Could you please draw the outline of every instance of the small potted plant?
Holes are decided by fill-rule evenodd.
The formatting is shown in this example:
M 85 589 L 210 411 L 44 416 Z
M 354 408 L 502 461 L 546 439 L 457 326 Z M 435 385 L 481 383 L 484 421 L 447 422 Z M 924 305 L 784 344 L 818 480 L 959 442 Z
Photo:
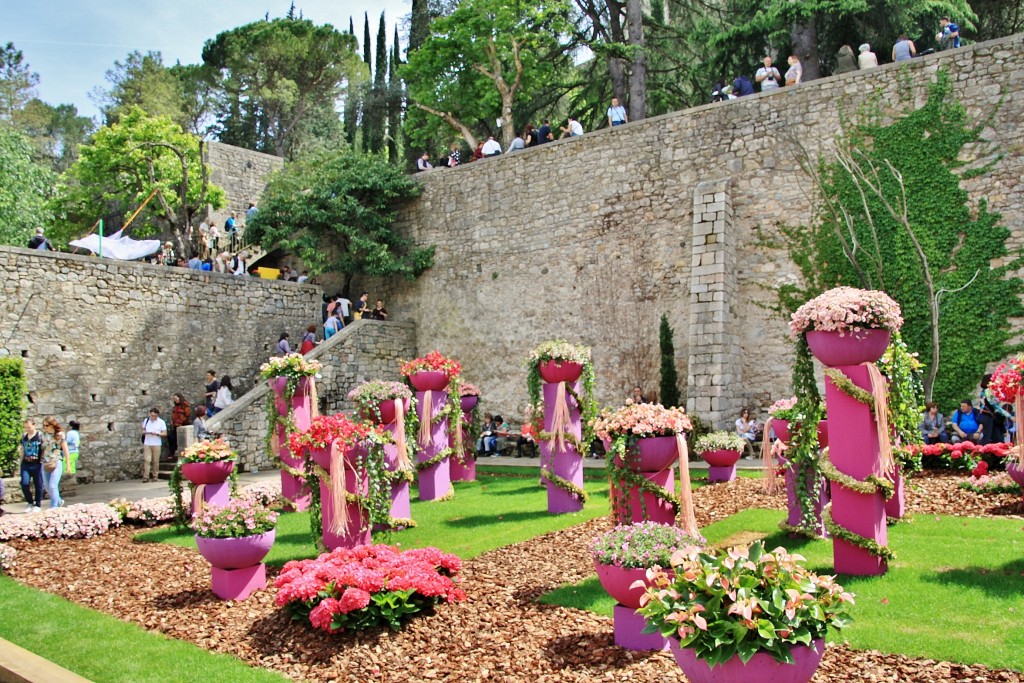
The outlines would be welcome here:
M 735 466 L 742 454 L 746 446 L 745 440 L 738 433 L 726 431 L 717 431 L 703 435 L 696 440 L 695 447 L 696 451 L 711 468 L 710 481 L 729 480 L 735 479 Z M 729 469 L 731 472 L 715 472 L 720 469 Z
M 243 600 L 253 592 L 266 586 L 265 566 L 261 563 L 274 543 L 277 513 L 252 500 L 232 498 L 226 506 L 209 505 L 198 513 L 191 524 L 199 552 L 212 566 L 213 593 L 226 600 Z
M 619 525 L 595 538 L 592 544 L 592 554 L 597 575 L 603 587 L 617 603 L 635 609 L 640 606 L 640 600 L 645 587 L 634 585 L 637 581 L 644 581 L 647 568 L 656 567 L 668 568 L 673 554 L 678 550 L 691 545 L 704 546 L 705 539 L 688 535 L 681 528 L 649 521 Z
M 476 385 L 462 380 L 459 386 L 460 408 L 465 413 L 469 413 L 476 410 L 481 393 L 480 389 Z
M 803 420 L 803 415 L 799 407 L 797 398 L 794 396 L 787 399 L 780 399 L 769 407 L 768 412 L 771 422 L 770 427 L 774 431 L 776 438 L 788 444 L 791 438 L 790 424 L 800 424 Z M 818 428 L 818 443 L 821 448 L 827 447 L 828 443 L 827 436 L 827 420 L 820 420 Z M 821 409 L 824 410 L 824 402 Z
M 298 353 L 291 353 L 286 355 L 271 358 L 260 366 L 260 377 L 270 382 L 271 386 L 278 395 L 284 396 L 286 400 L 293 394 L 300 383 L 316 376 L 322 368 L 321 362 L 315 360 L 311 360 Z
M 891 333 L 899 330 L 903 322 L 899 305 L 884 292 L 875 290 L 865 290 L 848 287 L 838 287 L 827 291 L 802 305 L 791 317 L 790 327 L 793 338 L 805 335 L 811 352 L 827 367 L 851 366 L 876 361 L 882 356 L 889 344 Z
M 400 407 L 404 416 L 409 413 L 410 408 L 413 398 L 410 389 L 404 383 L 391 381 L 373 380 L 361 384 L 350 392 L 346 398 L 354 403 L 358 412 L 364 419 L 371 420 L 379 424 L 388 425 L 395 421 Z
M 183 451 L 179 459 L 181 474 L 193 484 L 197 485 L 218 484 L 224 482 L 231 474 L 234 469 L 238 454 L 222 438 L 211 441 L 207 440 L 196 442 Z
M 855 601 L 832 577 L 815 575 L 800 564 L 803 558 L 780 547 L 768 553 L 760 540 L 751 545 L 711 550 L 688 546 L 673 555 L 670 570 L 652 569 L 639 613 L 648 620 L 647 632 L 658 632 L 671 639 L 673 656 L 691 683 L 714 683 L 718 681 L 772 681 L 776 683 L 807 683 L 813 676 L 824 652 L 824 639 L 829 626 L 839 629 L 849 624 L 848 606 Z
M 403 364 L 400 370 L 401 374 L 406 377 L 411 386 L 418 391 L 443 391 L 447 388 L 450 381 L 461 373 L 461 363 L 446 357 L 436 350 L 430 352 L 425 356 L 414 359 Z

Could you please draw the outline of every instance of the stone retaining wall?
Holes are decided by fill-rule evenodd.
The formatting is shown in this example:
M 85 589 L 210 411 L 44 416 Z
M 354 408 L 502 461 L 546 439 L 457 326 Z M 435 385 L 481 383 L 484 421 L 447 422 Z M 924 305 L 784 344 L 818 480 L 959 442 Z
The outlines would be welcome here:
M 400 228 L 418 243 L 437 245 L 435 266 L 417 281 L 359 282 L 359 287 L 385 299 L 394 317 L 416 321 L 421 353 L 437 348 L 464 362 L 466 379 L 482 386 L 484 407 L 518 419 L 527 397 L 521 359 L 541 340 L 558 337 L 593 345 L 600 401 L 619 404 L 633 385 L 658 388 L 658 318 L 665 312 L 675 330 L 678 373 L 690 408 L 718 427 L 730 427 L 740 405 L 762 408 L 789 392 L 792 352 L 784 319 L 772 318 L 763 305 L 773 303 L 777 285 L 797 279 L 797 271 L 783 251 L 766 248 L 765 238 L 779 237 L 778 225 L 811 221 L 814 209 L 809 180 L 797 163 L 797 141 L 814 155 L 828 154 L 843 115 L 855 115 L 869 105 L 891 113 L 922 105 L 938 68 L 950 71 L 955 94 L 974 122 L 992 116 L 984 135 L 1002 152 L 989 175 L 963 181 L 974 200 L 985 195 L 1013 232 L 1010 249 L 1024 245 L 1024 174 L 1020 173 L 1024 141 L 1024 83 L 1017 74 L 1024 57 L 1024 34 L 940 54 L 675 113 L 449 169 L 439 168 L 419 175 L 425 192 L 401 212 Z M 708 180 L 722 181 L 730 201 L 726 249 L 710 248 L 698 237 L 717 236 L 716 219 L 694 214 L 696 187 Z M 715 292 L 705 303 L 700 289 Z

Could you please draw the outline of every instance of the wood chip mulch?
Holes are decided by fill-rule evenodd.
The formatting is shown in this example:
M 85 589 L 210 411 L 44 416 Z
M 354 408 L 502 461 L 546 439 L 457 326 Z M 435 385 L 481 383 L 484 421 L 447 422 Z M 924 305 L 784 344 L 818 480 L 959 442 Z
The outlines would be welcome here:
M 250 665 L 276 670 L 297 681 L 365 682 L 374 681 L 518 681 L 541 682 L 632 681 L 639 683 L 686 681 L 668 653 L 634 653 L 613 645 L 611 619 L 588 612 L 536 603 L 534 599 L 563 583 L 578 582 L 593 573 L 588 544 L 609 522 L 597 520 L 490 552 L 464 564 L 463 577 L 469 600 L 456 605 L 442 605 L 435 614 L 414 619 L 400 632 L 377 631 L 329 636 L 293 621 L 274 604 L 275 589 L 269 588 L 240 603 L 219 602 L 209 590 L 209 566 L 195 551 L 170 545 L 133 543 L 134 528 L 122 528 L 89 540 L 13 542 L 20 554 L 13 576 L 23 583 L 58 594 L 70 600 L 213 651 L 234 655 Z M 1019 673 L 829 646 L 814 683 L 905 681 L 911 683 L 1020 682 Z M 784 498 L 764 496 L 757 481 L 745 480 L 701 488 L 694 493 L 699 522 L 704 525 L 749 507 L 783 507 Z M 949 482 L 926 477 L 928 496 L 933 485 L 948 494 Z

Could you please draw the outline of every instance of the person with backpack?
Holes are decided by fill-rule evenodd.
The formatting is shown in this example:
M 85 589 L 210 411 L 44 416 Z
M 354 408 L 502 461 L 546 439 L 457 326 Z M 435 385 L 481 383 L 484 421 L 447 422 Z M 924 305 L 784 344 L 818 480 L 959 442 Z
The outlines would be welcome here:
M 45 454 L 42 460 L 43 485 L 50 497 L 50 509 L 58 508 L 64 504 L 59 492 L 59 486 L 64 468 L 64 464 L 68 458 L 69 453 L 64 431 L 58 421 L 53 416 L 47 416 L 43 421 L 43 431 L 50 435 L 50 443 L 49 452 Z
M 42 467 L 43 439 L 41 433 L 36 429 L 35 422 L 31 419 L 27 419 L 24 424 L 25 431 L 20 440 L 19 450 L 21 458 L 20 469 L 21 487 L 26 503 L 25 513 L 36 512 L 41 510 L 40 504 L 42 500 Z

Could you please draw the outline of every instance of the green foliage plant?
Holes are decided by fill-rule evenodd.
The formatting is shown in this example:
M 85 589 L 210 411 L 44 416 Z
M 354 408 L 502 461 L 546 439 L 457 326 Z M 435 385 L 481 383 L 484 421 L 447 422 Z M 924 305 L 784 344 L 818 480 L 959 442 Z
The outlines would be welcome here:
M 678 384 L 678 378 L 675 361 L 674 332 L 668 321 L 667 314 L 662 314 L 660 322 L 659 336 L 660 356 L 661 360 L 660 369 L 660 393 L 662 404 L 668 407 L 674 407 L 680 404 L 680 394 Z
M 924 409 L 924 392 L 920 372 L 922 366 L 916 355 L 911 352 L 902 338 L 902 333 L 893 332 L 889 347 L 876 364 L 882 373 L 889 381 L 888 403 L 889 413 L 889 424 L 893 432 L 894 455 L 899 461 L 905 475 L 921 469 L 921 460 L 913 454 L 911 447 L 924 443 L 919 427 Z
M 643 631 L 677 639 L 680 647 L 693 649 L 696 656 L 713 668 L 738 656 L 744 663 L 760 652 L 769 654 L 778 662 L 793 663 L 792 647 L 811 646 L 814 641 L 825 638 L 828 627 L 840 629 L 850 624 L 849 607 L 855 600 L 833 577 L 816 575 L 801 564 L 804 558 L 778 547 L 769 552 L 760 540 L 747 547 L 739 546 L 710 550 L 689 546 L 672 556 L 673 577 L 660 568 L 655 569 L 639 611 L 648 621 Z
M 18 450 L 23 424 L 25 408 L 26 380 L 23 361 L 19 358 L 0 358 L 0 474 L 13 475 L 18 462 Z
M 340 273 L 349 282 L 354 275 L 415 278 L 433 264 L 434 247 L 416 246 L 393 229 L 398 204 L 419 196 L 422 187 L 399 169 L 379 158 L 363 156 L 348 150 L 313 152 L 287 164 L 285 168 L 272 177 L 261 199 L 260 210 L 246 228 L 250 235 L 268 248 L 279 247 L 296 254 L 313 274 L 328 272 Z

